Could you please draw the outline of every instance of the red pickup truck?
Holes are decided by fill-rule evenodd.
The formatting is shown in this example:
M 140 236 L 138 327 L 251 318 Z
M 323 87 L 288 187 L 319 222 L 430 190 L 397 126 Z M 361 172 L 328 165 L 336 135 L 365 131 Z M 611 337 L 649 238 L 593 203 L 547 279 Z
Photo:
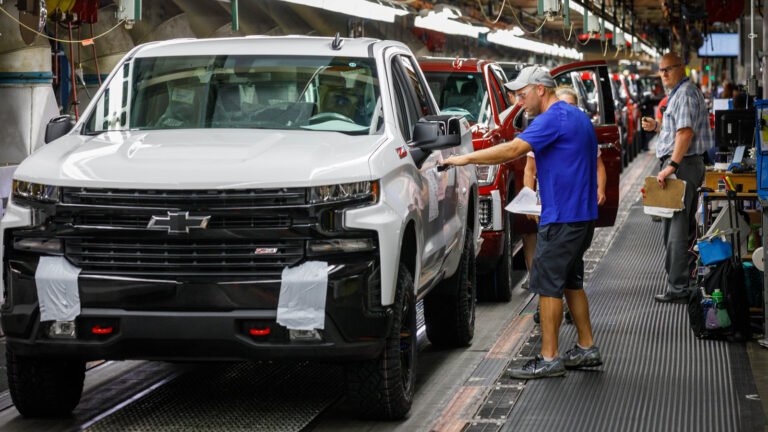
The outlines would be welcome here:
M 512 139 L 523 130 L 529 121 L 521 105 L 516 105 L 503 86 L 508 79 L 501 65 L 494 62 L 478 59 L 444 58 L 426 57 L 419 61 L 429 85 L 443 113 L 463 115 L 472 125 L 473 146 L 477 151 Z M 536 225 L 524 217 L 503 210 L 523 186 L 523 175 L 526 157 L 522 157 L 504 164 L 477 167 L 480 198 L 480 222 L 482 229 L 483 244 L 477 260 L 479 277 L 477 290 L 479 298 L 494 301 L 509 301 L 513 292 L 512 261 L 518 245 L 519 234 L 536 231 Z M 621 152 L 607 65 L 604 61 L 572 63 L 550 71 L 557 82 L 574 86 L 579 94 L 579 105 L 593 121 L 607 172 L 606 203 L 600 208 L 598 226 L 611 226 L 615 221 L 619 198 L 619 173 L 621 169 Z M 590 72 L 595 77 L 596 99 L 588 100 L 581 77 L 583 72 Z

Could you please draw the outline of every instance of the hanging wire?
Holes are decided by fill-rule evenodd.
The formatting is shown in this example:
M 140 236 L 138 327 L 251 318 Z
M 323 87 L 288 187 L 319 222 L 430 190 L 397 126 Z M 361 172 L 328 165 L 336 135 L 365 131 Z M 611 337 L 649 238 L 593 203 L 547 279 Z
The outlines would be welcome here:
M 571 23 L 569 34 L 567 38 L 565 36 L 565 25 L 563 25 L 562 30 L 565 41 L 570 41 L 570 40 L 573 35 L 574 25 L 573 20 Z
M 40 32 L 28 26 L 20 21 L 14 16 L 4 8 L 0 5 L 0 11 L 24 28 L 29 31 L 33 32 L 37 35 L 47 39 L 61 43 L 66 43 L 70 44 L 81 43 L 95 40 L 104 36 L 116 29 L 124 23 L 125 23 L 125 20 L 121 20 L 115 25 L 111 28 L 103 33 L 88 39 L 80 40 L 73 40 L 59 39 Z
M 530 31 L 526 29 L 525 28 L 518 18 L 514 12 L 514 9 L 509 5 L 506 6 L 512 9 L 513 13 L 511 14 L 514 18 L 523 32 L 530 34 L 535 34 L 541 31 L 546 23 L 547 21 L 548 20 L 544 19 L 540 26 L 534 31 Z
M 503 0 L 503 2 L 498 15 L 496 18 L 492 20 L 486 13 L 484 9 L 484 5 L 482 4 L 480 0 L 477 0 L 480 10 L 485 19 L 493 24 L 497 24 L 501 18 L 503 12 L 506 5 L 507 0 Z
M 610 45 L 606 37 L 605 43 L 605 47 L 603 53 L 603 57 L 606 57 L 608 52 L 609 45 Z M 601 44 L 602 46 L 602 41 Z
M 593 39 L 593 35 L 591 31 L 590 33 L 589 31 L 587 40 L 583 43 L 577 40 L 577 44 L 578 43 L 583 46 L 584 46 L 588 45 L 591 40 Z

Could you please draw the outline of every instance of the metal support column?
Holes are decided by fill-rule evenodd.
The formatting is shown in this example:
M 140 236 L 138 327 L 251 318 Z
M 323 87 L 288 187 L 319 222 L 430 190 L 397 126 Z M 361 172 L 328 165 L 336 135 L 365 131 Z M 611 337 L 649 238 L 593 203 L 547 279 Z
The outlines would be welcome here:
M 763 100 L 768 100 L 768 30 L 766 24 L 766 17 L 762 16 L 763 40 L 762 54 L 763 76 Z M 764 289 L 763 293 L 764 303 L 763 307 L 764 325 L 763 339 L 759 341 L 761 346 L 768 348 L 768 278 L 763 271 L 764 281 Z M 762 220 L 762 234 L 763 250 L 768 252 L 768 199 L 764 199 L 761 194 Z M 762 190 L 762 180 L 763 172 L 758 172 L 759 189 Z M 763 10 L 768 10 L 768 0 L 763 0 Z M 760 147 L 764 147 L 760 139 L 759 135 L 756 141 Z M 756 152 L 759 158 L 762 154 L 762 148 L 758 148 Z M 760 124 L 758 119 L 758 130 L 755 132 L 759 134 Z

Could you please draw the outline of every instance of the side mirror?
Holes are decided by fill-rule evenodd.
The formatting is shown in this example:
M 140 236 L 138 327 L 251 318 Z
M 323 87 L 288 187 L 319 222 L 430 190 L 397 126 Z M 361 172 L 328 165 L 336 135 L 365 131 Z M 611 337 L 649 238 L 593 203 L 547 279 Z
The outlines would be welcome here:
M 439 116 L 428 116 L 423 118 L 414 126 L 413 137 L 413 146 L 427 152 L 437 150 L 441 150 L 455 147 L 461 144 L 461 117 L 455 116 L 441 115 Z
M 75 120 L 66 114 L 61 116 L 58 116 L 50 120 L 46 127 L 45 138 L 45 144 L 49 143 L 63 136 L 72 130 L 75 125 Z

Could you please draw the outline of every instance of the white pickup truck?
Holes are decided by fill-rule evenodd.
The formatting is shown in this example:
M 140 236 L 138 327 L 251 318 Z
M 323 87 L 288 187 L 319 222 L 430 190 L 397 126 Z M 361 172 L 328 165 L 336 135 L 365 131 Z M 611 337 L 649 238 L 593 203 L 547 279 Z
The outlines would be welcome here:
M 67 415 L 81 397 L 85 361 L 100 359 L 214 360 L 309 359 L 346 362 L 349 400 L 364 417 L 398 419 L 408 414 L 414 393 L 417 347 L 416 303 L 423 300 L 428 339 L 438 346 L 467 346 L 472 342 L 475 316 L 475 260 L 479 238 L 477 181 L 474 166 L 438 171 L 439 162 L 452 154 L 473 151 L 469 126 L 461 117 L 442 116 L 410 50 L 401 43 L 368 39 L 296 37 L 250 37 L 225 39 L 164 41 L 136 47 L 118 64 L 77 123 L 63 116 L 48 124 L 46 145 L 19 165 L 14 178 L 12 196 L 0 227 L 2 246 L 2 325 L 6 334 L 9 386 L 15 406 L 25 417 Z

